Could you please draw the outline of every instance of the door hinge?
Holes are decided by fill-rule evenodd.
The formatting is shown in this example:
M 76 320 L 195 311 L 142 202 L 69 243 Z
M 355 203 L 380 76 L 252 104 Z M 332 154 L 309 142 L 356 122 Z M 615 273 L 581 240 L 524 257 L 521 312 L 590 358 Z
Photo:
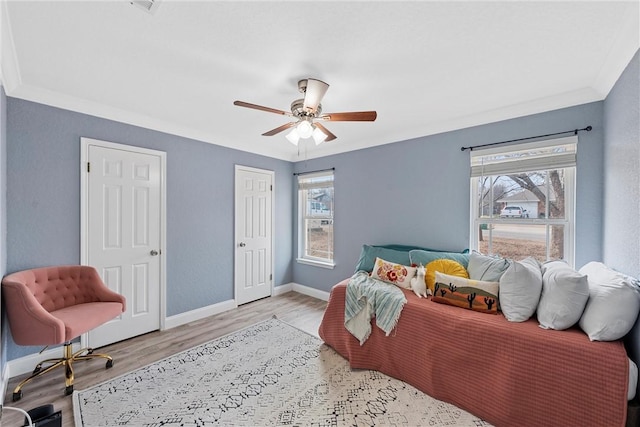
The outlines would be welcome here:
M 273 280 L 273 276 L 271 273 L 270 276 L 269 280 Z
M 90 162 L 87 162 L 87 173 L 90 173 Z
M 273 185 L 270 185 L 270 190 L 273 191 Z

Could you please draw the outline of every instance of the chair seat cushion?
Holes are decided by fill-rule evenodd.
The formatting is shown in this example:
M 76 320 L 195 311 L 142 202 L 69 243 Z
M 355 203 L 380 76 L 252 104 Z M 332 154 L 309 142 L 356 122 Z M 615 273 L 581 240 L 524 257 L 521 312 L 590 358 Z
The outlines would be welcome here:
M 71 306 L 51 312 L 50 314 L 59 319 L 65 324 L 65 340 L 59 343 L 71 340 L 105 323 L 121 314 L 123 310 L 122 304 L 118 302 L 92 302 Z

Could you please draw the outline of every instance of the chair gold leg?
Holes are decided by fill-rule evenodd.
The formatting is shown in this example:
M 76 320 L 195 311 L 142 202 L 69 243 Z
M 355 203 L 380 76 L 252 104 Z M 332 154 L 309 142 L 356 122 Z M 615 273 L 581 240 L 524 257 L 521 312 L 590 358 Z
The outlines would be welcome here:
M 86 348 L 73 352 L 71 343 L 64 343 L 64 357 L 48 359 L 41 361 L 34 370 L 31 376 L 20 382 L 15 388 L 13 392 L 13 402 L 22 399 L 22 387 L 37 377 L 43 375 L 59 367 L 65 367 L 65 394 L 68 395 L 73 393 L 74 374 L 73 363 L 79 361 L 90 360 L 96 358 L 102 358 L 107 360 L 106 365 L 107 369 L 113 367 L 113 361 L 112 357 L 106 354 L 94 353 L 92 348 Z M 47 363 L 51 363 L 51 365 L 42 370 L 42 366 Z
M 65 361 L 62 359 L 58 359 L 57 361 L 43 370 L 39 370 L 27 378 L 22 381 L 14 388 L 13 395 L 13 401 L 19 400 L 22 396 L 21 390 L 23 386 L 30 382 L 34 379 L 51 371 L 59 367 L 64 365 Z

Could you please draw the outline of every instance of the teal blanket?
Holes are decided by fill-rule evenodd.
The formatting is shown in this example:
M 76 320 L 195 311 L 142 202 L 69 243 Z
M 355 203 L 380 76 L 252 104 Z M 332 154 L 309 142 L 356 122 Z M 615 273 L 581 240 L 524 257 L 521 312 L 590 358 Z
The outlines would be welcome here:
M 406 300 L 404 294 L 397 286 L 372 278 L 364 271 L 358 271 L 351 278 L 347 284 L 345 302 L 345 328 L 360 341 L 360 346 L 367 340 L 371 332 L 371 318 L 375 316 L 377 326 L 385 332 L 386 336 L 395 328 Z

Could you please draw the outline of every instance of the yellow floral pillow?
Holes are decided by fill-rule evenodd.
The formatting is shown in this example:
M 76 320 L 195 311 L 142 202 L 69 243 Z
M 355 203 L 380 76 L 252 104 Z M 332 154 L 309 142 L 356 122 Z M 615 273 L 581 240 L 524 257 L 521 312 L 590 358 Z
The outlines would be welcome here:
M 410 289 L 410 281 L 415 276 L 417 268 L 415 267 L 410 267 L 376 258 L 372 272 L 371 277 L 393 284 L 403 288 Z
M 429 262 L 426 267 L 426 272 L 425 279 L 427 287 L 430 291 L 430 294 L 433 295 L 435 286 L 435 276 L 436 272 L 447 274 L 453 276 L 465 278 L 469 278 L 468 272 L 463 265 L 455 261 L 448 259 L 436 259 L 436 260 Z

